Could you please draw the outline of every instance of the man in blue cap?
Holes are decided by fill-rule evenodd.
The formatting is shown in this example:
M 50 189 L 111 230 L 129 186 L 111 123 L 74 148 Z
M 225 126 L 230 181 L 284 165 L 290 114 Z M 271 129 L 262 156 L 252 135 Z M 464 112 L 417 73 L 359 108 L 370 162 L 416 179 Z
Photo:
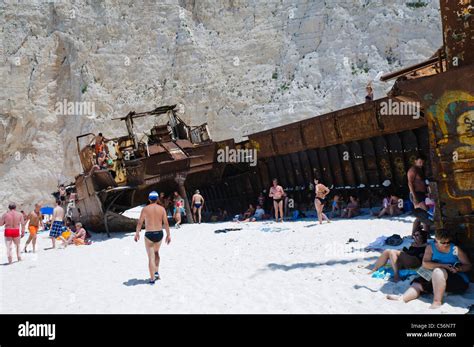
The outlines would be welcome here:
M 149 283 L 154 284 L 156 279 L 160 279 L 159 272 L 158 273 L 160 260 L 159 251 L 163 237 L 163 224 L 166 231 L 166 237 L 165 241 L 168 245 L 171 241 L 171 236 L 166 212 L 164 208 L 157 203 L 159 195 L 156 191 L 152 191 L 148 197 L 150 204 L 142 209 L 137 225 L 135 237 L 134 238 L 136 242 L 140 239 L 140 232 L 144 221 L 145 223 L 145 245 L 148 256 L 149 264 L 150 279 Z

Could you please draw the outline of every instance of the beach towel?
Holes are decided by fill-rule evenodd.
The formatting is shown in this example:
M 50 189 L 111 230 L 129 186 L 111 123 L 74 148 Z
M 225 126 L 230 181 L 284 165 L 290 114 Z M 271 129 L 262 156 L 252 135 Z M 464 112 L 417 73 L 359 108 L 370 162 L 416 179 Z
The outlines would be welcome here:
M 372 278 L 376 278 L 381 279 L 388 280 L 394 277 L 394 272 L 392 268 L 388 265 L 385 265 L 387 266 L 381 268 L 372 274 Z M 401 280 L 404 280 L 411 276 L 418 276 L 417 269 L 402 269 L 400 270 L 399 271 L 399 275 Z
M 407 237 L 403 238 L 403 242 L 400 245 L 396 246 L 392 246 L 385 244 L 385 242 L 388 237 L 386 236 L 379 236 L 378 238 L 367 246 L 366 246 L 364 250 L 368 252 L 369 251 L 382 251 L 386 249 L 393 249 L 402 250 L 404 246 L 408 248 L 413 242 L 413 238 Z

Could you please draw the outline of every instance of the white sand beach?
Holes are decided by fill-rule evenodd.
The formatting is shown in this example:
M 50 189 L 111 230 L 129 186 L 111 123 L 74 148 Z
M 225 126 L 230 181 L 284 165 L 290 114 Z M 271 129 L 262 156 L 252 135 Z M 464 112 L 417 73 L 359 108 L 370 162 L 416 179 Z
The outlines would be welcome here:
M 397 284 L 369 276 L 364 266 L 372 263 L 380 253 L 363 251 L 365 247 L 379 236 L 397 233 L 403 236 L 410 234 L 413 217 L 400 217 L 393 220 L 361 217 L 351 220 L 335 220 L 330 224 L 316 225 L 316 221 L 236 223 L 231 222 L 195 225 L 184 225 L 180 230 L 172 229 L 172 244 L 162 246 L 160 272 L 162 279 L 153 286 L 147 284 L 147 258 L 142 238 L 137 244 L 133 239 L 133 233 L 114 234 L 109 240 L 105 234 L 94 234 L 92 246 L 70 246 L 65 249 L 43 250 L 51 245 L 46 232 L 40 233 L 37 254 L 24 254 L 21 262 L 0 267 L 0 313 L 266 313 L 348 313 L 464 314 L 474 302 L 474 285 L 464 296 L 448 295 L 441 309 L 429 310 L 431 296 L 407 304 L 386 300 L 386 293 L 402 293 L 409 286 L 409 279 Z M 7 262 L 2 231 L 1 232 L 0 263 Z M 215 233 L 215 229 L 242 228 L 224 233 Z M 346 243 L 351 237 L 359 242 Z

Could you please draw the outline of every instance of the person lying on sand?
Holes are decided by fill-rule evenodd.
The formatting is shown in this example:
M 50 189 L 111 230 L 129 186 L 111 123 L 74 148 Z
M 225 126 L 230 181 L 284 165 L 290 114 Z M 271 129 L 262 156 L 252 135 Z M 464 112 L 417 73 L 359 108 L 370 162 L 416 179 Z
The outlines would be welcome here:
M 398 282 L 400 280 L 399 273 L 399 269 L 417 268 L 421 266 L 427 242 L 425 234 L 421 230 L 417 230 L 412 235 L 414 241 L 407 250 L 405 247 L 402 251 L 393 249 L 386 249 L 377 260 L 369 274 L 371 274 L 387 264 L 389 259 L 394 273 L 394 282 Z
M 464 293 L 469 287 L 469 278 L 467 272 L 470 272 L 472 266 L 467 256 L 462 249 L 452 243 L 452 235 L 446 230 L 440 229 L 436 231 L 435 242 L 429 242 L 424 255 L 422 265 L 424 269 L 431 276 L 417 277 L 411 283 L 411 285 L 402 296 L 396 295 L 387 295 L 387 299 L 392 300 L 402 300 L 406 303 L 415 299 L 424 293 L 434 293 L 434 298 L 430 308 L 435 309 L 441 307 L 443 297 L 445 292 L 460 294 Z

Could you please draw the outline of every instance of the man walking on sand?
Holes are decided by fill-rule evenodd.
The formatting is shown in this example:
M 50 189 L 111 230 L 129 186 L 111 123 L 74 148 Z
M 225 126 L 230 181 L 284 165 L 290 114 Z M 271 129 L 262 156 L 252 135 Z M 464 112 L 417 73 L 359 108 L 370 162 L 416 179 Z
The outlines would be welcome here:
M 204 199 L 199 190 L 196 190 L 195 193 L 192 198 L 192 204 L 194 219 L 195 223 L 197 220 L 200 225 L 201 223 L 201 211 L 204 205 Z
M 41 207 L 41 205 L 39 204 L 35 204 L 35 209 L 28 215 L 27 220 L 28 222 L 29 220 L 28 228 L 29 232 L 29 236 L 27 240 L 24 249 L 25 254 L 27 252 L 27 248 L 30 242 L 32 242 L 33 248 L 33 253 L 35 253 L 36 249 L 37 232 L 38 232 L 40 226 L 44 227 L 42 221 L 43 217 L 40 211 Z
M 64 219 L 65 214 L 64 210 L 61 205 L 61 201 L 60 200 L 56 200 L 56 206 L 53 211 L 52 222 L 52 223 L 49 235 L 51 237 L 53 250 L 56 246 L 56 238 L 62 235 L 62 231 L 63 233 Z
M 146 230 L 144 239 L 149 262 L 150 284 L 154 284 L 156 280 L 160 280 L 159 271 L 158 273 L 160 260 L 159 251 L 163 237 L 163 224 L 166 231 L 166 244 L 171 243 L 171 236 L 166 212 L 164 208 L 157 203 L 159 196 L 158 192 L 152 191 L 148 197 L 150 204 L 142 209 L 138 222 L 134 239 L 137 242 L 140 238 L 140 232 L 144 221 Z
M 17 257 L 18 261 L 21 261 L 20 250 L 20 241 L 22 236 L 23 238 L 25 231 L 25 221 L 23 216 L 20 212 L 16 211 L 16 203 L 12 203 L 8 205 L 9 211 L 2 216 L 0 220 L 0 226 L 5 226 L 4 235 L 7 249 L 7 253 L 8 263 L 12 265 L 12 245 L 15 244 Z M 21 237 L 20 234 L 20 225 L 21 227 Z

